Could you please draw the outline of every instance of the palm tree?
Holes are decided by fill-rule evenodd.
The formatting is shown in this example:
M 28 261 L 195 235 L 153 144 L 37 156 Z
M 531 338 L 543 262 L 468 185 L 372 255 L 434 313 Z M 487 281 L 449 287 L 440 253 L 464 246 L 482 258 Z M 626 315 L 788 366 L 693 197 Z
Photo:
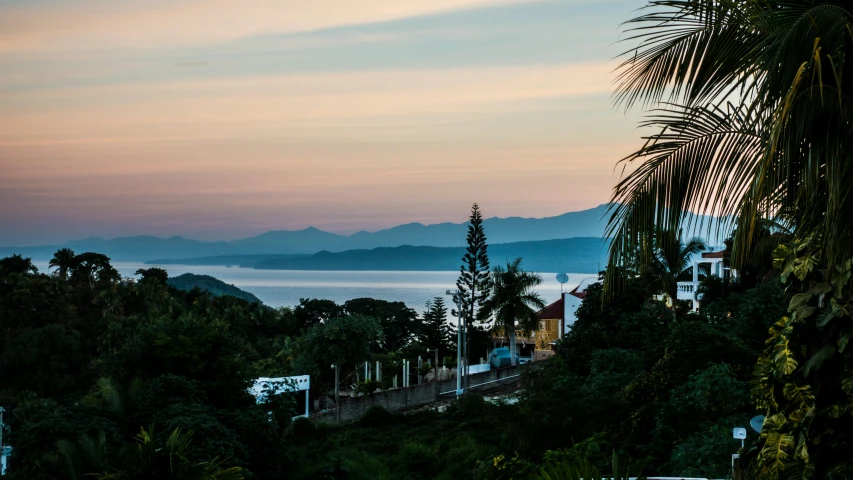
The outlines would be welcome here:
M 48 265 L 52 268 L 58 268 L 58 275 L 60 279 L 65 280 L 67 279 L 67 273 L 73 264 L 75 256 L 74 251 L 69 248 L 62 248 L 55 253 Z
M 695 226 L 697 212 L 724 217 L 727 226 L 737 223 L 731 257 L 736 268 L 745 261 L 762 217 L 779 217 L 801 234 L 816 233 L 830 270 L 853 255 L 853 231 L 845 220 L 853 216 L 853 196 L 848 194 L 853 178 L 849 142 L 853 135 L 853 44 L 849 35 L 853 19 L 848 0 L 746 1 L 686 0 L 653 0 L 640 16 L 627 22 L 627 41 L 637 44 L 626 53 L 617 81 L 616 102 L 628 109 L 638 103 L 652 108 L 644 126 L 658 131 L 645 139 L 644 146 L 621 161 L 640 164 L 614 188 L 608 236 L 615 238 L 610 247 L 611 271 L 626 263 L 632 250 L 650 239 L 656 231 Z
M 509 337 L 511 360 L 511 364 L 515 366 L 515 348 L 516 330 L 519 329 L 527 335 L 538 327 L 539 323 L 537 312 L 545 307 L 544 302 L 534 288 L 542 283 L 541 277 L 534 273 L 526 272 L 521 269 L 521 258 L 517 258 L 513 261 L 507 263 L 506 267 L 498 266 L 494 268 L 491 274 L 492 289 L 491 294 L 482 306 L 480 312 L 481 320 L 494 316 L 493 331 L 502 331 Z
M 677 288 L 678 278 L 684 274 L 690 266 L 690 262 L 693 256 L 706 249 L 704 242 L 701 238 L 695 237 L 688 240 L 686 244 L 682 241 L 680 230 L 678 233 L 668 230 L 661 230 L 655 234 L 651 263 L 648 267 L 648 271 L 654 279 L 652 286 L 669 297 L 671 301 L 671 308 L 673 323 L 677 320 L 676 310 Z
M 851 335 L 839 326 L 851 322 L 850 310 L 827 305 L 849 305 L 853 296 L 850 282 L 853 253 L 853 197 L 850 193 L 853 177 L 853 15 L 849 0 L 653 0 L 639 17 L 629 20 L 627 40 L 636 44 L 625 55 L 617 81 L 616 101 L 627 109 L 638 103 L 653 109 L 643 125 L 656 132 L 646 138 L 643 147 L 622 160 L 639 163 L 614 189 L 607 236 L 612 238 L 606 283 L 610 293 L 625 280 L 621 274 L 642 245 L 650 244 L 657 231 L 689 229 L 703 223 L 696 214 L 722 217 L 724 227 L 734 227 L 730 264 L 737 270 L 746 265 L 764 219 L 782 222 L 794 235 L 773 251 L 773 265 L 792 294 L 791 313 L 774 325 L 768 346 L 756 369 L 759 380 L 753 398 L 767 416 L 759 443 L 759 478 L 776 478 L 798 474 L 816 478 L 853 474 L 849 438 L 839 433 L 853 429 L 845 417 L 822 413 L 844 409 L 853 386 L 853 356 L 847 344 Z

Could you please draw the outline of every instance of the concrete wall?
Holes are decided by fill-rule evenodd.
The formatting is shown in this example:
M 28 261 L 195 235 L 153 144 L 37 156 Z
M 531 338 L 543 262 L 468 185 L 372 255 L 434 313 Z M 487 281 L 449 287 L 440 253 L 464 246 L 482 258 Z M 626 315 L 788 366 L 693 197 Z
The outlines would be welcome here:
M 440 396 L 440 393 L 455 392 L 456 388 L 456 378 L 447 380 L 439 380 L 438 385 L 434 382 L 411 386 L 405 388 L 391 389 L 375 393 L 371 396 L 347 397 L 340 397 L 341 420 L 351 420 L 361 417 L 372 405 L 378 405 L 390 411 L 394 411 L 427 404 L 443 399 L 454 399 L 455 393 Z M 511 384 L 520 380 L 518 376 L 524 366 L 517 366 L 490 370 L 490 371 L 470 376 L 471 392 L 481 392 Z M 330 411 L 321 417 L 325 420 L 334 420 L 336 412 Z M 493 381 L 502 379 L 507 379 L 499 382 Z

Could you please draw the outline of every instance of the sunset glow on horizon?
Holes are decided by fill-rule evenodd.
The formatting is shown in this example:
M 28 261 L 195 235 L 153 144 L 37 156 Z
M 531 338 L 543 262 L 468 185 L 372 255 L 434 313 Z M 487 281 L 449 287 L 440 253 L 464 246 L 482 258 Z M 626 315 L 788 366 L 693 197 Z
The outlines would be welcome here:
M 638 147 L 637 116 L 614 108 L 611 99 L 619 25 L 639 4 L 634 1 L 435 0 L 428 2 L 381 0 L 348 1 L 190 0 L 119 2 L 104 0 L 24 0 L 0 3 L 0 241 L 0 245 L 50 244 L 89 236 L 176 235 L 201 239 L 232 239 L 274 230 L 314 227 L 341 233 L 384 228 L 408 222 L 463 222 L 473 201 L 480 204 L 486 216 L 544 217 L 605 204 L 620 174 L 615 162 Z

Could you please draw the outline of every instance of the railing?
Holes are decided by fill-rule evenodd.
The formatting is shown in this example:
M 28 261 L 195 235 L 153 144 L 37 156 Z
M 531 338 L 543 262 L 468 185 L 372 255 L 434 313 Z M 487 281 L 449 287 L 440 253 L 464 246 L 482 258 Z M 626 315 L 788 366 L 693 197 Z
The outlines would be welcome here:
M 516 330 L 516 342 L 534 343 L 537 349 L 550 349 L 550 343 L 559 339 L 559 330 L 560 320 L 556 319 L 552 320 L 540 320 L 539 329 L 531 332 L 529 337 L 524 335 L 524 331 Z M 496 329 L 493 335 L 494 338 L 506 338 L 502 329 Z
M 698 288 L 699 282 L 689 282 L 677 282 L 677 300 L 694 300 L 695 298 L 696 289 Z

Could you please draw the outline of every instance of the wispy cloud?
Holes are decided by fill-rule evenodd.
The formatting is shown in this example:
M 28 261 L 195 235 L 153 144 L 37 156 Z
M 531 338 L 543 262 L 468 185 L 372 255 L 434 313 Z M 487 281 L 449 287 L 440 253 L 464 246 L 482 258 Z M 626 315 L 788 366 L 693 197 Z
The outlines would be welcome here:
M 604 202 L 614 181 L 613 163 L 631 148 L 634 120 L 610 109 L 614 28 L 635 0 L 437 0 L 426 2 L 323 0 L 148 0 L 144 2 L 93 0 L 35 0 L 0 5 L 0 220 L 0 245 L 10 239 L 146 233 L 204 235 L 315 225 L 332 229 L 379 228 L 401 222 L 459 220 L 465 205 L 478 200 L 494 215 L 548 215 Z
M 224 42 L 250 36 L 302 32 L 339 26 L 377 22 L 468 8 L 493 6 L 534 0 L 436 0 L 424 1 L 368 0 L 357 1 L 345 0 L 158 0 L 142 2 L 129 2 L 110 0 L 60 0 L 48 2 L 22 2 L 0 7 L 0 50 L 23 51 L 54 49 L 137 47 L 157 47 Z
M 327 126 L 334 130 L 336 120 L 438 114 L 495 113 L 524 108 L 520 101 L 607 93 L 612 64 L 606 62 L 532 67 L 380 71 L 292 75 L 265 77 L 187 81 L 146 85 L 64 87 L 46 91 L 0 93 L 0 102 L 6 114 L 0 118 L 0 146 L 26 143 L 99 142 L 114 138 L 118 140 L 129 138 L 227 138 L 288 137 L 288 129 L 295 127 L 302 136 L 307 128 Z

